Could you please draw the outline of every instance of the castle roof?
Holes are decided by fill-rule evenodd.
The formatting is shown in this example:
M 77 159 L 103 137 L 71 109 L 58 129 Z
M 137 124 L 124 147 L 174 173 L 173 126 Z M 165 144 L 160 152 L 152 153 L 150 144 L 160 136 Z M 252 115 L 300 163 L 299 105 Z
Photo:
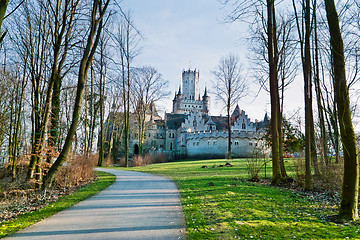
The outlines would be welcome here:
M 177 130 L 177 129 L 181 127 L 181 124 L 185 122 L 185 118 L 188 116 L 185 114 L 180 114 L 170 113 L 166 113 L 165 116 L 165 125 L 167 129 Z
M 237 104 L 231 116 L 233 118 L 238 118 L 236 117 L 240 116 L 240 114 L 241 114 L 239 105 Z
M 214 122 L 211 118 L 211 116 L 210 116 L 206 124 L 209 125 L 216 125 L 216 123 L 214 123 Z
M 221 116 L 211 116 L 210 118 L 209 116 L 209 120 L 211 117 L 211 119 L 216 125 L 217 130 L 221 131 L 226 130 L 228 129 L 227 122 L 227 117 Z

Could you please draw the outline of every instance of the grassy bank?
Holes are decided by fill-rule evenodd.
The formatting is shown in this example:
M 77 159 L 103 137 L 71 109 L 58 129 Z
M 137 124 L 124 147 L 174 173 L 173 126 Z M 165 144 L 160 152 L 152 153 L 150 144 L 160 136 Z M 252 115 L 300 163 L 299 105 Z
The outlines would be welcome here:
M 327 217 L 337 213 L 337 207 L 324 201 L 319 202 L 300 193 L 277 187 L 272 187 L 267 184 L 252 183 L 248 181 L 247 160 L 232 160 L 233 167 L 218 167 L 225 164 L 226 160 L 187 161 L 159 164 L 133 168 L 128 169 L 168 176 L 174 180 L 177 185 L 181 195 L 181 199 L 186 221 L 188 239 L 348 239 L 360 239 L 360 224 L 337 224 L 327 221 Z M 292 164 L 288 162 L 290 175 L 294 175 Z M 268 165 L 267 176 L 271 178 L 271 169 Z M 266 175 L 262 171 L 258 177 L 262 178 Z
M 17 219 L 1 223 L 0 230 L 0 239 L 6 236 L 14 233 L 39 221 L 50 216 L 71 206 L 99 192 L 112 184 L 115 180 L 115 176 L 108 173 L 101 172 L 97 172 L 97 177 L 95 181 L 91 183 L 72 194 L 61 198 L 56 202 L 49 205 L 39 210 L 32 212 L 27 213 L 20 215 Z

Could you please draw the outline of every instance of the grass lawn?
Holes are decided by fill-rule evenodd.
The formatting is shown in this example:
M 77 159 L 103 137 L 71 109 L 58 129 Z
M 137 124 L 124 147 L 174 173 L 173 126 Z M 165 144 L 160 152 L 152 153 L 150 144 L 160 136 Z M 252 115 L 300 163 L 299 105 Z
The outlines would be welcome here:
M 97 180 L 91 183 L 70 195 L 59 198 L 59 201 L 51 204 L 39 210 L 32 212 L 27 213 L 20 215 L 17 219 L 1 223 L 0 230 L 0 238 L 7 236 L 14 233 L 39 221 L 52 215 L 69 207 L 97 193 L 109 186 L 114 182 L 115 176 L 108 173 L 101 172 L 97 172 Z
M 247 159 L 231 160 L 234 167 L 212 167 L 227 163 L 225 160 L 185 161 L 151 165 L 143 167 L 128 168 L 128 170 L 140 171 L 167 176 L 174 180 L 180 192 L 182 205 L 185 215 L 188 239 L 349 239 L 360 239 L 360 224 L 337 224 L 327 221 L 325 217 L 337 214 L 337 207 L 313 200 L 300 193 L 294 193 L 289 190 L 262 184 L 247 182 L 248 175 L 246 165 Z M 287 161 L 290 175 L 294 174 L 291 163 Z M 271 166 L 267 167 L 267 177 L 271 178 Z M 264 171 L 258 177 L 264 178 Z

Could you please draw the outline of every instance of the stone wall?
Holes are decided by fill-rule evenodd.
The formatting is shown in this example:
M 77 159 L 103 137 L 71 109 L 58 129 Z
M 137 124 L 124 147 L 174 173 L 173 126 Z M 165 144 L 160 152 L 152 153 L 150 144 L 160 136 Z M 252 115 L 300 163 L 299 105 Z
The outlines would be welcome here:
M 187 133 L 187 152 L 188 156 L 192 158 L 196 158 L 200 156 L 208 156 L 208 158 L 221 157 L 221 158 L 225 157 L 228 149 L 228 131 L 217 132 L 219 131 L 203 131 L 199 132 Z M 254 152 L 254 148 L 258 145 L 261 140 L 261 133 L 255 132 L 236 131 L 232 131 L 232 157 L 252 157 Z

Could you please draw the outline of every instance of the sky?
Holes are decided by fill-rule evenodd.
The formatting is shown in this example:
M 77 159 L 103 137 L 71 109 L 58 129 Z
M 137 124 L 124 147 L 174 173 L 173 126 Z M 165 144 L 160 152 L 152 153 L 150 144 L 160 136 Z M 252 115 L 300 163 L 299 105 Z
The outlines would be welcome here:
M 215 69 L 222 57 L 231 53 L 238 54 L 244 70 L 244 76 L 248 77 L 250 88 L 247 96 L 239 101 L 239 107 L 247 113 L 251 120 L 263 119 L 265 112 L 270 113 L 269 95 L 263 91 L 255 98 L 259 88 L 249 76 L 247 69 L 251 68 L 251 62 L 247 59 L 248 53 L 245 39 L 248 27 L 245 23 L 225 23 L 224 18 L 226 11 L 217 0 L 123 0 L 121 3 L 124 10 L 130 10 L 135 24 L 143 36 L 141 54 L 135 58 L 135 66 L 151 66 L 156 68 L 169 83 L 170 97 L 157 104 L 162 111 L 171 112 L 174 92 L 178 90 L 181 80 L 181 74 L 184 69 L 199 69 L 199 90 L 202 97 L 205 87 L 211 91 L 211 81 L 215 79 L 211 72 Z M 303 88 L 301 81 L 293 83 L 286 100 L 285 114 L 290 114 L 303 105 Z M 211 115 L 226 115 L 221 103 L 217 101 L 214 95 L 210 93 Z

